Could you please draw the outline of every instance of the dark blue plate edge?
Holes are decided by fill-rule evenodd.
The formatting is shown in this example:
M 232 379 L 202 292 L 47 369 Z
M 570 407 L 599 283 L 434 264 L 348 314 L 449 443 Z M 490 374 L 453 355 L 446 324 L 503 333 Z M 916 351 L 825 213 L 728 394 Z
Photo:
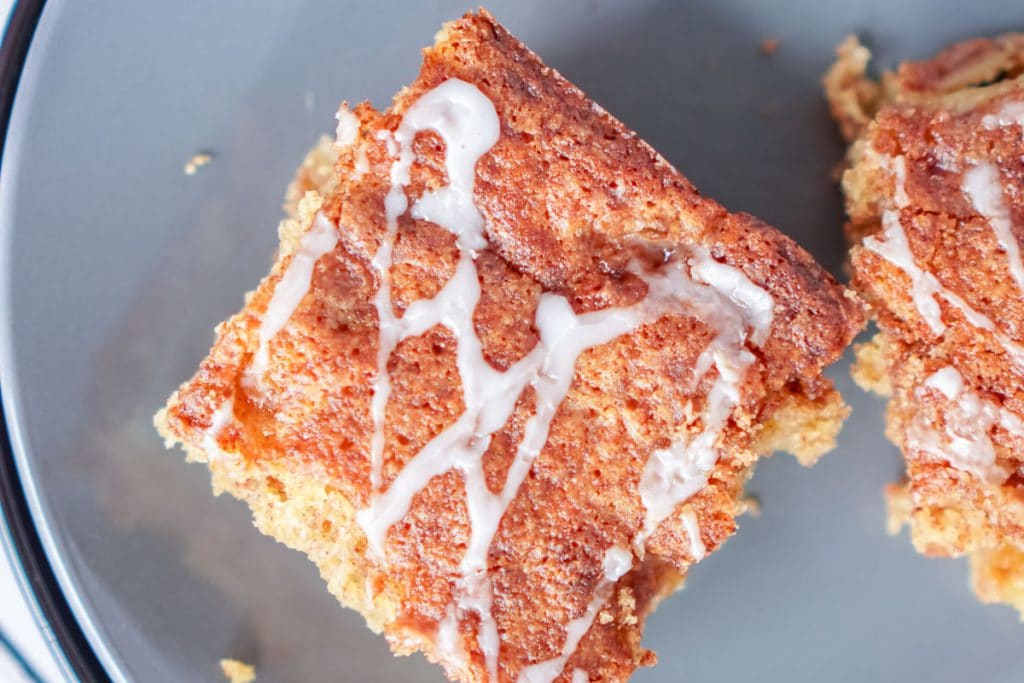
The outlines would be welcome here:
M 40 610 L 73 673 L 82 681 L 99 683 L 110 681 L 69 607 L 44 550 L 28 505 L 13 455 L 6 419 L 0 405 L 0 416 L 4 426 L 0 440 L 0 508 L 6 521 L 7 545 L 14 550 L 20 563 L 24 580 L 34 595 Z M 1 165 L 16 92 L 33 36 L 43 10 L 44 0 L 18 0 L 14 7 L 0 46 L 0 161 Z

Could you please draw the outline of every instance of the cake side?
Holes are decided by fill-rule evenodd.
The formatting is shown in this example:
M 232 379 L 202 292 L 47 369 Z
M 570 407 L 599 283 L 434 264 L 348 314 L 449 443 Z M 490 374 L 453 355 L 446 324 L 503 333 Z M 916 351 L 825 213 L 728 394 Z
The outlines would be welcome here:
M 873 342 L 859 349 L 854 375 L 860 385 L 888 395 L 887 436 L 900 447 L 907 462 L 907 485 L 889 491 L 894 528 L 907 521 L 916 548 L 928 555 L 970 556 L 975 587 L 986 600 L 1021 604 L 1011 585 L 1024 574 L 1024 565 L 1014 566 L 1014 550 L 1024 547 L 1024 384 L 1024 271 L 1019 245 L 1024 225 L 1024 170 L 1019 163 L 1024 149 L 1024 38 L 1016 34 L 997 38 L 972 40 L 947 48 L 931 60 L 904 64 L 884 76 L 869 109 L 870 123 L 842 113 L 853 95 L 836 96 L 837 74 L 863 73 L 867 52 L 849 43 L 840 48 L 838 62 L 825 82 L 843 131 L 855 130 L 843 179 L 855 287 L 867 302 L 881 332 Z
M 248 502 L 260 529 L 311 556 L 334 594 L 385 633 L 396 652 L 423 651 L 457 680 L 624 679 L 654 658 L 639 645 L 643 620 L 657 602 L 679 585 L 688 566 L 710 553 L 734 531 L 744 483 L 757 456 L 784 445 L 809 462 L 832 445 L 846 409 L 820 370 L 839 355 L 861 323 L 859 304 L 792 241 L 750 216 L 730 213 L 700 195 L 674 168 L 481 12 L 448 25 L 425 55 L 421 75 L 381 114 L 366 104 L 340 110 L 334 182 L 303 170 L 295 187 L 326 192 L 308 195 L 282 233 L 279 260 L 240 313 L 222 325 L 210 355 L 157 419 L 163 435 L 210 465 L 215 486 Z M 799 427 L 807 438 L 786 438 Z

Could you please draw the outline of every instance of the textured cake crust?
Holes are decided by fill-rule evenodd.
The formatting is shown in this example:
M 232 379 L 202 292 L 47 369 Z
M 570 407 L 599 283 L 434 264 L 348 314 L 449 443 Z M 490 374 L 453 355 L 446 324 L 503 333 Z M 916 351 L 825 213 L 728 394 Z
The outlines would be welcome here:
M 475 639 L 476 615 L 466 614 L 457 627 L 468 660 L 461 665 L 441 653 L 435 635 L 453 597 L 453 580 L 469 529 L 462 476 L 455 471 L 436 477 L 416 495 L 408 513 L 387 535 L 387 568 L 372 560 L 355 514 L 369 502 L 372 384 L 378 339 L 373 258 L 383 238 L 392 155 L 380 132 L 395 132 L 404 113 L 421 95 L 453 77 L 472 83 L 494 103 L 501 125 L 499 141 L 476 164 L 475 201 L 484 217 L 488 246 L 475 257 L 482 293 L 473 318 L 487 361 L 503 371 L 537 344 L 534 314 L 541 291 L 564 294 L 578 313 L 631 304 L 645 296 L 646 284 L 627 270 L 628 261 L 658 251 L 703 246 L 719 261 L 734 266 L 774 298 L 774 322 L 746 377 L 739 402 L 720 439 L 724 452 L 705 486 L 659 526 L 567 662 L 559 681 L 583 671 L 591 680 L 620 681 L 655 657 L 640 646 L 643 620 L 661 598 L 677 589 L 694 557 L 683 516 L 695 516 L 702 546 L 711 552 L 734 532 L 752 462 L 776 448 L 789 448 L 808 464 L 831 447 L 847 409 L 820 371 L 840 354 L 862 323 L 859 303 L 792 241 L 750 215 L 729 213 L 697 190 L 650 147 L 538 59 L 483 11 L 447 25 L 425 54 L 420 76 L 381 114 L 364 102 L 352 110 L 360 123 L 355 138 L 334 149 L 317 148 L 288 194 L 297 215 L 282 225 L 279 260 L 239 313 L 219 326 L 212 352 L 157 417 L 159 432 L 211 467 L 214 487 L 248 502 L 260 530 L 311 556 L 337 599 L 362 613 L 399 654 L 422 650 L 458 681 L 486 680 L 485 662 Z M 580 355 L 571 387 L 552 424 L 548 440 L 504 517 L 488 559 L 501 642 L 499 679 L 514 681 L 525 666 L 559 655 L 569 622 L 584 613 L 601 578 L 603 553 L 613 544 L 628 544 L 645 520 L 637 485 L 647 457 L 679 433 L 696 432 L 713 372 L 691 387 L 695 361 L 714 334 L 706 322 L 689 315 L 671 314 Z M 451 332 L 439 326 L 399 344 L 387 363 L 393 387 L 385 419 L 384 486 L 464 409 Z M 258 392 L 246 386 L 244 373 L 257 348 L 261 316 L 317 210 L 341 227 L 339 244 L 316 262 L 309 291 L 269 346 L 269 362 Z M 391 276 L 393 308 L 400 314 L 414 301 L 434 296 L 451 276 L 457 256 L 455 236 L 435 224 L 403 215 L 399 221 Z M 534 393 L 526 390 L 507 424 L 495 435 L 483 461 L 489 487 L 498 490 L 533 407 Z M 445 182 L 442 139 L 430 131 L 416 136 L 408 195 L 412 199 Z M 233 398 L 234 418 L 214 439 L 225 456 L 212 458 L 208 434 L 218 409 Z M 338 156 L 334 175 L 317 172 L 332 154 Z
M 842 131 L 851 142 L 843 178 L 855 289 L 866 299 L 881 331 L 874 341 L 858 349 L 854 378 L 864 387 L 889 396 L 887 436 L 901 447 L 907 463 L 907 484 L 889 489 L 893 529 L 908 521 L 916 548 L 927 555 L 970 556 L 975 590 L 985 601 L 1008 602 L 1024 612 L 1021 585 L 1024 578 L 1024 436 L 1015 416 L 1024 416 L 1024 367 L 1016 347 L 1024 338 L 1024 293 L 1019 282 L 1019 243 L 1024 231 L 1024 135 L 1016 109 L 1024 98 L 1024 35 L 1008 35 L 997 38 L 972 40 L 948 47 L 931 60 L 903 64 L 875 85 L 864 77 L 868 52 L 850 39 L 838 49 L 839 60 L 825 78 L 826 90 Z M 894 226 L 904 234 L 917 276 L 877 250 L 879 244 L 893 245 Z M 957 450 L 985 457 L 982 467 L 966 465 Z M 942 385 L 935 375 L 963 383 Z

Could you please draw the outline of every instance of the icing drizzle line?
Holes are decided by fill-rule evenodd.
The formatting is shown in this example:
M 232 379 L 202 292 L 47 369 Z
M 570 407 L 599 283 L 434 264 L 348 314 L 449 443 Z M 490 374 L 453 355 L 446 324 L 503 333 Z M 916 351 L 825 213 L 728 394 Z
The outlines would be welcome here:
M 201 446 L 210 462 L 227 454 L 219 447 L 218 439 L 219 435 L 223 430 L 234 418 L 233 409 L 235 401 L 231 397 L 221 405 L 213 414 L 210 426 L 203 435 Z
M 997 113 L 987 115 L 982 118 L 982 125 L 989 130 L 1016 125 L 1021 126 L 1022 130 L 1022 138 L 1024 138 L 1024 102 L 1017 101 L 1005 103 Z
M 920 399 L 926 390 L 933 390 L 943 395 L 952 404 L 944 412 L 945 436 L 935 430 L 920 413 L 914 416 L 908 428 L 907 437 L 910 446 L 949 462 L 953 467 L 973 474 L 989 484 L 1003 484 L 1010 473 L 996 463 L 995 448 L 989 433 L 997 425 L 1018 438 L 1024 438 L 1024 421 L 1013 412 L 966 389 L 961 374 L 951 366 L 946 366 L 929 376 L 915 392 Z
M 1003 196 L 1003 191 L 999 169 L 991 163 L 979 163 L 966 171 L 963 178 L 962 189 L 980 215 L 985 218 L 993 230 L 1000 245 L 1006 253 L 1009 269 L 1012 277 L 1020 290 L 1024 295 L 1024 268 L 1018 243 L 1013 233 L 1012 218 Z
M 310 230 L 303 234 L 299 246 L 281 277 L 275 286 L 269 303 L 262 317 L 258 335 L 258 347 L 250 365 L 246 370 L 245 378 L 250 384 L 258 382 L 267 369 L 269 342 L 284 326 L 310 288 L 315 263 L 323 255 L 333 250 L 339 239 L 337 227 L 321 212 L 317 212 Z
M 311 286 L 314 267 L 319 258 L 333 250 L 339 239 L 337 227 L 321 212 L 317 212 L 310 228 L 303 235 L 295 252 L 274 288 L 269 302 L 260 322 L 257 349 L 243 375 L 243 383 L 249 387 L 257 387 L 267 368 L 270 341 L 285 325 Z M 211 461 L 226 455 L 217 442 L 219 435 L 234 418 L 234 397 L 223 403 L 213 414 L 210 427 L 204 432 L 200 445 Z

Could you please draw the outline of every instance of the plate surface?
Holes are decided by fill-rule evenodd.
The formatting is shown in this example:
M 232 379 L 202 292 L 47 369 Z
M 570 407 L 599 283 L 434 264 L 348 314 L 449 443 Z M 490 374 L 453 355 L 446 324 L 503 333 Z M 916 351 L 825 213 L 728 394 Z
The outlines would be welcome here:
M 416 73 L 419 52 L 442 22 L 467 9 L 455 2 L 219 2 L 50 3 L 46 8 L 22 79 L 0 179 L 0 311 L 0 353 L 4 395 L 17 461 L 48 553 L 83 628 L 114 681 L 220 681 L 215 662 L 228 655 L 257 663 L 261 681 L 439 681 L 439 673 L 420 657 L 394 659 L 357 617 L 334 604 L 310 562 L 255 532 L 241 502 L 211 497 L 205 467 L 184 464 L 180 452 L 166 452 L 151 426 L 151 415 L 208 350 L 213 324 L 235 311 L 270 264 L 283 189 L 305 151 L 332 123 L 338 101 L 368 99 L 380 106 Z M 667 602 L 649 622 L 647 642 L 662 662 L 634 680 L 837 682 L 928 680 L 1024 681 L 1023 628 L 1009 608 L 979 606 L 968 592 L 965 563 L 919 558 L 906 539 L 885 537 L 882 487 L 902 471 L 898 454 L 882 437 L 882 404 L 851 385 L 845 360 L 832 372 L 854 409 L 836 452 L 808 471 L 784 455 L 763 463 L 749 488 L 764 502 L 760 518 L 742 518 L 740 534 L 693 571 L 687 589 Z M 900 3 L 742 0 L 706 3 L 529 0 L 488 3 L 493 13 L 546 60 L 659 149 L 704 191 L 733 209 L 753 212 L 795 237 L 836 273 L 843 255 L 840 200 L 829 174 L 842 153 L 817 85 L 837 42 L 853 31 L 871 40 L 880 65 L 927 55 L 949 41 L 1024 26 L 1020 1 Z M 182 174 L 183 164 L 198 151 L 212 151 L 214 162 L 192 177 Z M 780 40 L 777 55 L 763 56 L 758 46 L 765 37 Z

